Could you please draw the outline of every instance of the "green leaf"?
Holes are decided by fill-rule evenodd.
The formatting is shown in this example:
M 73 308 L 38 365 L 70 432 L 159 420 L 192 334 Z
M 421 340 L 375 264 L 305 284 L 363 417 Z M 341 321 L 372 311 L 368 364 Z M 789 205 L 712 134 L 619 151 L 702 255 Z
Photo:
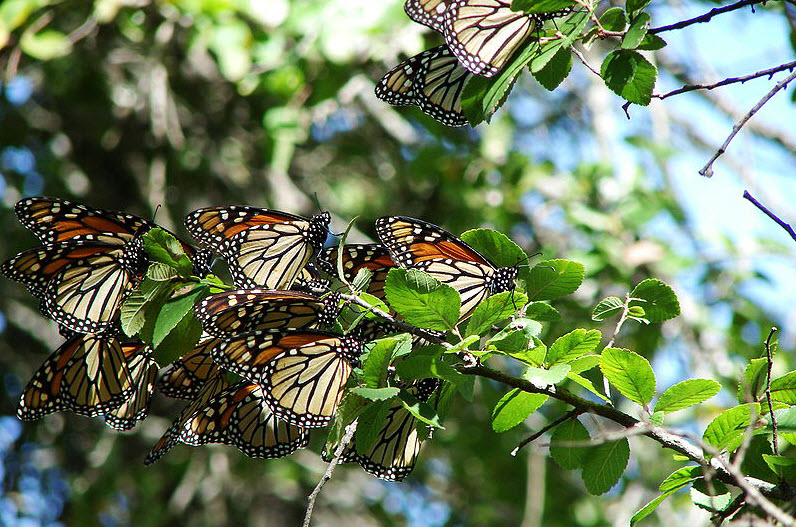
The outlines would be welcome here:
M 524 251 L 512 240 L 502 233 L 491 229 L 478 228 L 465 231 L 460 238 L 488 259 L 498 267 L 512 267 L 521 264 L 527 263 L 528 258 Z
M 445 349 L 445 353 L 458 353 L 467 350 L 474 344 L 478 343 L 482 338 L 478 335 L 470 335 L 459 342 L 455 344 L 451 347 Z
M 705 379 L 689 379 L 673 385 L 662 394 L 655 407 L 656 412 L 661 411 L 665 413 L 669 413 L 683 409 L 702 402 L 711 398 L 718 394 L 721 389 L 721 384 L 713 380 Z
M 345 432 L 345 428 L 362 414 L 365 409 L 373 405 L 369 401 L 347 391 L 344 395 L 338 407 L 329 430 L 324 451 L 328 452 L 333 451 L 334 447 L 340 442 Z
M 662 426 L 664 422 L 665 417 L 665 413 L 661 411 L 654 411 L 649 417 L 649 422 L 657 426 Z
M 631 16 L 635 16 L 637 13 L 645 8 L 650 4 L 651 0 L 629 0 L 626 5 L 628 12 Z
M 640 54 L 634 51 L 620 49 L 610 53 L 603 62 L 601 69 L 601 75 L 609 88 L 629 102 L 644 106 L 649 105 L 658 70 L 645 58 Z
M 189 313 L 193 316 L 192 309 L 196 302 L 207 294 L 207 288 L 203 286 L 196 286 L 188 292 L 180 295 L 170 300 L 163 305 L 153 327 L 152 339 L 152 343 L 156 348 L 176 325 Z
M 779 401 L 788 404 L 796 404 L 796 371 L 792 371 L 784 375 L 771 381 L 771 396 L 772 400 Z
M 707 427 L 703 435 L 703 440 L 720 450 L 724 449 L 733 450 L 738 447 L 753 415 L 756 417 L 760 416 L 760 405 L 756 403 L 740 405 L 726 410 L 714 419 Z
M 605 396 L 600 390 L 596 388 L 590 380 L 574 372 L 567 373 L 567 378 L 578 384 L 584 388 L 591 393 L 606 401 L 606 402 L 610 402 L 610 399 Z
M 785 456 L 777 455 L 763 454 L 762 456 L 763 460 L 772 472 L 776 474 L 779 479 L 789 481 L 787 480 L 792 480 L 793 476 L 796 472 L 796 460 Z
M 361 411 L 355 434 L 355 447 L 358 453 L 363 454 L 367 454 L 372 447 L 385 423 L 391 407 L 396 403 L 389 398 L 382 400 L 377 400 L 377 402 L 370 404 Z M 340 443 L 338 439 L 335 444 Z
M 653 323 L 658 323 L 675 317 L 680 314 L 680 307 L 679 302 L 672 288 L 660 280 L 654 279 L 646 279 L 638 284 L 631 293 L 631 299 L 630 306 L 639 306 L 643 307 L 646 318 Z
M 619 479 L 627 466 L 630 451 L 628 440 L 624 438 L 618 441 L 605 443 L 587 449 L 582 468 L 582 478 L 589 493 L 596 495 L 600 495 L 610 490 Z
M 557 54 L 560 49 L 566 49 L 570 48 L 574 41 L 579 38 L 582 30 L 586 25 L 589 20 L 589 13 L 584 10 L 577 10 L 561 22 L 555 22 L 560 32 L 565 37 L 544 44 L 539 52 L 532 56 L 529 66 L 531 73 L 536 73 L 542 70 L 553 57 Z
M 532 302 L 525 307 L 525 316 L 530 319 L 543 322 L 560 320 L 561 316 L 557 310 L 548 304 L 541 302 Z
M 534 78 L 548 91 L 552 91 L 559 86 L 570 73 L 572 66 L 572 55 L 569 48 L 560 48 L 543 68 L 533 74 Z
M 556 428 L 551 436 L 550 449 L 550 453 L 553 460 L 562 468 L 570 470 L 579 469 L 582 465 L 585 457 L 589 448 L 585 446 L 574 446 L 574 444 L 587 441 L 590 439 L 588 431 L 578 419 L 574 418 L 563 423 Z
M 515 11 L 521 11 L 529 14 L 550 13 L 573 7 L 576 5 L 572 0 L 513 0 L 511 4 L 511 9 Z
M 385 401 L 399 395 L 400 389 L 396 387 L 370 388 L 364 387 L 353 387 L 350 391 L 355 394 L 366 399 L 374 401 Z
M 379 388 L 386 385 L 387 373 L 387 369 L 392 361 L 394 352 L 397 346 L 408 340 L 400 338 L 387 338 L 376 341 L 370 348 L 367 354 L 362 361 L 363 379 L 365 385 L 370 388 Z
M 578 289 L 584 279 L 584 268 L 582 264 L 572 261 L 556 259 L 541 262 L 531 269 L 526 284 L 526 291 L 529 298 L 536 301 L 554 299 L 571 293 Z
M 522 378 L 541 386 L 548 385 L 553 385 L 557 384 L 566 378 L 571 369 L 570 364 L 557 364 L 548 369 L 530 366 L 526 369 L 522 376 Z
M 619 315 L 622 311 L 624 303 L 621 299 L 615 296 L 609 296 L 599 302 L 592 312 L 592 319 L 596 321 L 602 321 L 612 316 Z
M 601 333 L 599 330 L 593 330 L 577 329 L 557 339 L 550 347 L 545 359 L 545 363 L 551 365 L 562 363 L 567 363 L 581 356 L 585 355 L 594 351 L 600 343 Z
M 544 394 L 530 393 L 525 392 L 518 389 L 513 389 L 501 398 L 493 409 L 492 416 L 492 427 L 494 431 L 499 433 L 504 432 L 523 422 L 547 400 L 548 396 Z
M 433 377 L 444 379 L 456 385 L 460 390 L 463 396 L 467 397 L 472 390 L 472 376 L 462 374 L 454 368 L 437 357 L 432 355 L 418 355 L 414 353 L 413 354 L 395 364 L 396 372 L 403 381 Z
M 659 50 L 665 47 L 667 43 L 664 39 L 654 34 L 647 33 L 644 37 L 641 42 L 637 47 L 638 50 L 653 51 Z
M 695 481 L 691 489 L 691 498 L 694 504 L 701 508 L 715 512 L 725 510 L 730 504 L 732 500 L 732 495 L 725 485 L 714 478 L 708 486 L 703 477 Z
M 439 417 L 432 407 L 428 404 L 420 401 L 408 392 L 404 390 L 400 392 L 399 397 L 404 407 L 414 416 L 421 421 L 436 428 L 444 429 L 440 422 Z
M 588 355 L 576 359 L 569 363 L 571 367 L 571 372 L 579 374 L 585 371 L 587 371 L 599 365 L 600 357 L 599 355 Z
M 646 317 L 645 310 L 640 306 L 629 306 L 628 311 L 627 318 L 632 319 L 645 324 L 649 324 L 650 322 Z
M 642 13 L 633 20 L 627 32 L 623 38 L 621 44 L 621 49 L 634 49 L 638 47 L 646 36 L 650 26 L 651 17 L 649 13 Z
M 624 30 L 627 24 L 627 19 L 624 10 L 620 7 L 613 7 L 606 10 L 599 18 L 600 22 L 605 30 L 618 32 Z
M 364 268 L 360 268 L 353 280 L 351 284 L 354 290 L 358 292 L 364 292 L 372 279 L 373 273 L 370 269 Z M 342 251 L 338 251 L 338 255 L 342 256 Z M 345 274 L 341 274 L 337 276 L 345 276 Z
M 660 495 L 650 501 L 637 511 L 633 515 L 630 520 L 630 526 L 634 527 L 637 523 L 645 518 L 655 511 L 659 505 L 675 492 L 675 490 L 671 490 Z
M 72 50 L 72 43 L 66 34 L 54 30 L 44 30 L 35 34 L 27 32 L 23 32 L 20 41 L 20 48 L 28 55 L 38 60 L 45 61 L 65 56 L 70 54 Z
M 168 334 L 154 350 L 154 353 L 157 359 L 161 364 L 165 363 L 172 362 L 195 347 L 201 336 L 202 332 L 202 327 L 198 320 L 194 317 L 192 312 L 188 312 L 183 318 Z
M 465 336 L 478 335 L 490 329 L 492 325 L 507 319 L 521 309 L 527 302 L 527 298 L 523 293 L 511 291 L 496 294 L 489 297 L 477 305 L 468 323 Z
M 440 282 L 422 271 L 393 268 L 389 271 L 385 285 L 386 298 L 391 307 L 403 317 L 407 323 L 426 329 L 441 330 L 452 330 L 458 322 L 461 304 L 458 292 L 451 287 Z
M 607 348 L 602 351 L 600 362 L 600 368 L 603 374 L 624 396 L 640 405 L 645 406 L 651 401 L 654 394 L 656 385 L 655 376 L 650 363 L 643 357 L 630 350 L 618 348 Z
M 783 435 L 796 432 L 796 406 L 787 406 L 782 403 L 776 402 L 773 404 L 774 410 L 774 417 L 776 418 L 778 427 L 778 432 Z M 766 415 L 762 420 L 766 423 L 765 430 L 768 431 L 773 431 L 773 425 L 770 416 Z
M 169 282 L 179 277 L 178 276 L 176 269 L 166 264 L 159 262 L 155 262 L 150 264 L 147 270 L 146 277 L 154 281 Z
M 385 302 L 378 298 L 370 294 L 365 292 L 360 292 L 358 296 L 372 306 L 383 311 L 383 312 L 388 313 L 390 312 L 390 309 Z M 372 312 L 367 310 L 367 317 L 370 318 L 380 318 Z
M 764 392 L 767 375 L 767 366 L 768 362 L 766 358 L 753 358 L 747 365 L 738 386 L 737 397 L 739 403 L 755 402 L 760 396 Z
M 192 275 L 193 271 L 193 264 L 185 253 L 182 245 L 171 233 L 159 228 L 153 228 L 145 233 L 143 237 L 144 247 L 150 259 L 154 262 L 163 264 L 176 270 L 178 275 L 186 278 Z
M 175 289 L 173 283 L 156 281 L 146 277 L 136 289 L 125 300 L 120 309 L 121 322 L 123 330 L 127 336 L 132 337 L 143 332 L 145 325 L 148 326 L 147 336 L 141 338 L 151 345 L 151 331 L 160 309 L 162 305 Z
M 660 484 L 659 489 L 662 492 L 676 491 L 686 486 L 696 480 L 702 477 L 703 473 L 701 467 L 697 466 L 688 466 L 686 467 L 682 467 L 671 474 Z

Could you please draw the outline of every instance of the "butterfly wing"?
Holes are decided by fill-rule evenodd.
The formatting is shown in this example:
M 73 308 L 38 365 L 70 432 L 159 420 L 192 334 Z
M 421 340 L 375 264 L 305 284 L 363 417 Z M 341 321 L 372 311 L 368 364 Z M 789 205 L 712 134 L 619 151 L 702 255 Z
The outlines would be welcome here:
M 183 426 L 180 437 L 181 441 L 187 444 L 196 446 L 208 443 L 221 443 L 235 446 L 249 457 L 266 459 L 283 457 L 308 444 L 309 434 L 303 429 L 276 418 L 264 401 L 262 387 L 243 381 L 231 386 L 208 401 L 205 407 L 196 412 Z
M 443 124 L 450 126 L 463 126 L 469 123 L 462 113 L 461 96 L 465 85 L 472 74 L 462 67 L 447 46 L 443 45 L 425 51 L 400 64 L 388 72 L 377 85 L 375 91 L 378 98 L 395 105 L 416 105 L 424 112 Z
M 182 431 L 185 425 L 191 417 L 207 405 L 210 400 L 229 386 L 228 382 L 225 375 L 220 374 L 210 379 L 203 385 L 196 398 L 187 406 L 182 411 L 172 424 L 166 431 L 146 457 L 144 461 L 145 465 L 149 465 L 157 461 L 175 445 L 179 442 Z
M 386 248 L 379 244 L 347 244 L 342 247 L 342 263 L 343 277 L 347 282 L 351 283 L 362 268 L 372 272 L 371 280 L 366 291 L 380 299 L 385 299 L 384 286 L 387 275 L 390 269 L 396 266 Z M 341 248 L 337 246 L 324 249 L 319 253 L 318 260 L 319 266 L 330 275 L 338 277 L 338 260 Z
M 159 390 L 168 396 L 173 398 L 193 400 L 198 396 L 202 388 L 207 381 L 218 376 L 221 372 L 218 366 L 212 359 L 210 351 L 221 342 L 217 338 L 204 336 L 193 349 L 166 367 L 160 377 L 158 384 Z
M 511 2 L 506 0 L 454 0 L 449 6 L 444 15 L 444 34 L 449 48 L 461 64 L 473 74 L 489 77 L 494 75 L 503 68 L 508 60 L 527 39 L 536 27 L 537 18 L 531 15 L 511 10 Z
M 469 245 L 437 226 L 423 221 L 407 217 L 390 216 L 378 219 L 376 223 L 376 231 L 383 244 L 388 248 L 394 260 L 402 267 L 422 270 L 458 291 L 462 302 L 460 315 L 462 319 L 468 316 L 479 302 L 494 292 L 490 287 L 496 270 L 494 265 Z
M 404 4 L 404 9 L 407 15 L 414 21 L 441 33 L 444 31 L 444 23 L 445 13 L 451 0 L 407 0 Z
M 95 335 L 77 335 L 63 344 L 44 362 L 23 391 L 17 413 L 20 419 L 32 420 L 57 411 L 70 411 L 80 415 L 92 417 L 108 413 L 123 404 L 133 394 L 133 382 L 119 340 Z
M 151 357 L 151 349 L 139 341 L 121 344 L 131 377 L 134 390 L 130 398 L 116 409 L 103 416 L 107 424 L 114 429 L 122 431 L 131 429 L 140 421 L 147 417 L 152 396 L 157 378 L 159 366 Z
M 320 325 L 327 325 L 335 319 L 338 311 L 336 303 L 311 295 L 293 291 L 268 290 L 264 289 L 243 289 L 234 291 L 215 294 L 203 299 L 194 311 L 206 332 L 216 337 L 223 338 L 255 330 L 279 330 L 287 328 L 302 328 Z
M 325 332 L 301 330 L 289 330 L 279 334 L 257 331 L 224 341 L 212 351 L 214 360 L 223 367 L 263 387 L 265 400 L 274 413 L 280 418 L 298 426 L 311 428 L 324 426 L 331 421 L 353 367 L 361 353 L 361 343 L 357 340 Z

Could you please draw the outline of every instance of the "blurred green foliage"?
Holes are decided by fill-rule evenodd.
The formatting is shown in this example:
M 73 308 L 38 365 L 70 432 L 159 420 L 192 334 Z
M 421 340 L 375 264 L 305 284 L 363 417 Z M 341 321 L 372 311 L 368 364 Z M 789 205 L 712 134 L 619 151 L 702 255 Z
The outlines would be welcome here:
M 587 96 L 586 73 L 550 96 L 521 78 L 513 96 L 543 100 L 543 110 L 531 125 L 516 105 L 497 115 L 489 127 L 449 130 L 413 110 L 395 110 L 374 99 L 373 83 L 400 58 L 439 42 L 404 17 L 400 2 L 195 0 L 181 2 L 8 0 L 0 4 L 0 65 L 4 78 L 0 110 L 3 189 L 0 220 L 5 226 L 0 255 L 4 259 L 34 243 L 13 217 L 13 203 L 27 193 L 57 196 L 151 217 L 184 236 L 180 218 L 198 206 L 246 203 L 311 214 L 315 198 L 334 215 L 333 228 L 342 230 L 350 217 L 359 216 L 350 242 L 373 237 L 372 219 L 392 212 L 426 219 L 457 233 L 483 225 L 505 232 L 529 253 L 583 262 L 586 281 L 576 294 L 554 304 L 562 317 L 545 325 L 541 339 L 549 343 L 578 326 L 613 332 L 613 320 L 603 324 L 590 320 L 593 306 L 608 295 L 621 295 L 646 278 L 657 277 L 676 287 L 684 315 L 663 325 L 627 324 L 616 345 L 636 350 L 654 365 L 668 364 L 660 391 L 689 375 L 717 379 L 734 395 L 744 361 L 759 356 L 775 310 L 745 296 L 740 284 L 765 274 L 754 266 L 735 264 L 744 250 L 728 242 L 719 258 L 707 252 L 671 185 L 667 166 L 675 151 L 650 137 L 634 136 L 622 147 L 639 161 L 631 168 L 594 161 L 593 149 L 614 138 L 598 136 L 596 121 L 603 117 Z M 502 435 L 490 430 L 491 410 L 508 390 L 492 382 L 478 382 L 473 403 L 453 405 L 444 426 L 425 447 L 413 477 L 405 484 L 382 484 L 352 467 L 339 468 L 316 507 L 316 525 L 606 525 L 622 522 L 654 494 L 658 484 L 677 467 L 656 445 L 635 437 L 628 476 L 604 499 L 592 498 L 577 475 L 559 469 L 539 445 L 508 455 L 523 438 L 547 423 L 539 414 Z M 155 467 L 144 468 L 143 457 L 180 407 L 159 397 L 148 420 L 130 434 L 117 434 L 92 421 L 61 414 L 27 424 L 19 441 L 39 444 L 38 464 L 62 469 L 71 489 L 61 520 L 65 525 L 170 525 L 298 525 L 307 500 L 324 467 L 317 454 L 321 444 L 285 460 L 253 461 L 226 447 L 176 448 Z M 1 280 L 0 307 L 8 325 L 0 337 L 1 415 L 14 415 L 19 388 L 61 340 L 19 286 Z M 677 495 L 645 522 L 664 525 L 702 518 Z M 23 80 L 32 86 L 32 96 L 20 102 L 9 89 Z M 677 423 L 687 427 L 713 418 L 689 411 Z M 33 154 L 34 166 L 13 165 L 9 152 Z M 543 413 L 554 420 L 566 407 L 549 402 Z M 776 367 L 787 372 L 788 353 L 779 353 Z M 18 489 L 5 485 L 6 496 L 19 500 Z M 522 148 L 530 142 L 548 145 L 539 149 Z M 775 254 L 784 249 L 764 240 Z

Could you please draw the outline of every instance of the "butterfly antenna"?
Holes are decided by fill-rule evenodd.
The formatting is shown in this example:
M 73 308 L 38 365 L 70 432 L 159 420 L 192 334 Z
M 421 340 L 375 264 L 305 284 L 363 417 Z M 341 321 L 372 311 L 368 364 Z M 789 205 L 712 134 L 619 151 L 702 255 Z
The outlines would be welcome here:
M 324 211 L 323 207 L 322 207 L 316 191 L 312 193 L 313 200 L 317 207 L 319 212 L 321 213 L 325 212 Z
M 162 206 L 162 204 L 158 204 L 155 208 L 155 209 L 152 216 L 152 220 L 154 223 L 157 213 L 158 213 Z

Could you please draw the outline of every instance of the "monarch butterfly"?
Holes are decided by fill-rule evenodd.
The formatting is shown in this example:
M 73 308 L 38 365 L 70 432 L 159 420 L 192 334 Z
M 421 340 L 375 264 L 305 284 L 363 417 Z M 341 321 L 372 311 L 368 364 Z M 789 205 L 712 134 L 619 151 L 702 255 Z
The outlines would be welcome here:
M 516 266 L 499 268 L 466 243 L 438 226 L 413 218 L 397 216 L 386 216 L 376 220 L 376 232 L 382 242 L 388 249 L 393 258 L 401 267 L 418 269 L 427 272 L 435 278 L 457 290 L 461 297 L 460 321 L 469 316 L 477 304 L 489 295 L 514 289 L 518 270 Z
M 451 2 L 448 0 L 407 0 L 404 5 L 404 9 L 406 13 L 412 20 L 441 33 L 443 32 L 445 12 Z
M 465 126 L 468 122 L 462 113 L 461 96 L 466 83 L 473 75 L 459 64 L 458 60 L 445 44 L 425 51 L 414 56 L 390 70 L 376 85 L 375 92 L 377 97 L 392 105 L 416 105 L 425 113 L 444 124 L 450 126 Z
M 306 447 L 309 441 L 309 435 L 305 429 L 294 426 L 277 418 L 264 402 L 263 389 L 257 385 L 242 381 L 231 386 L 213 397 L 187 421 L 183 424 L 179 439 L 186 444 L 196 446 L 209 443 L 220 443 L 233 445 L 249 457 L 266 459 L 283 457 L 300 448 Z
M 539 17 L 511 10 L 511 0 L 456 0 L 451 2 L 444 15 L 443 32 L 448 46 L 464 68 L 477 75 L 491 77 L 503 68 L 508 60 L 526 40 L 536 27 L 539 21 Z
M 207 333 L 215 337 L 224 338 L 255 330 L 280 330 L 286 328 L 298 328 L 328 326 L 333 323 L 340 311 L 338 305 L 340 294 L 332 293 L 324 298 L 298 292 L 261 289 L 241 289 L 211 295 L 202 300 L 193 310 Z
M 196 413 L 206 406 L 211 399 L 230 385 L 224 374 L 219 374 L 214 377 L 208 379 L 192 402 L 184 408 L 177 418 L 161 437 L 146 457 L 144 461 L 145 465 L 149 465 L 157 461 L 175 445 L 180 441 L 180 437 L 184 426 Z
M 324 426 L 330 422 L 335 412 L 350 374 L 361 353 L 361 341 L 354 337 L 309 330 L 287 330 L 283 333 L 277 334 L 261 331 L 254 331 L 222 342 L 211 351 L 214 360 L 223 367 L 262 387 L 265 401 L 277 417 L 297 426 L 313 428 Z
M 147 346 L 140 342 L 121 343 L 121 346 L 130 372 L 134 390 L 130 398 L 117 408 L 105 414 L 104 419 L 109 426 L 117 430 L 128 430 L 132 428 L 140 421 L 147 417 L 159 367 L 157 363 L 151 357 L 151 349 Z
M 330 216 L 327 211 L 309 219 L 280 211 L 243 206 L 201 208 L 186 216 L 185 224 L 189 232 L 204 246 L 214 249 L 227 261 L 235 286 L 242 288 L 253 288 L 288 289 L 311 258 L 322 246 L 327 236 Z
M 111 243 L 96 242 L 88 239 L 51 245 L 25 251 L 0 265 L 0 271 L 9 278 L 27 285 L 33 295 L 43 302 L 42 310 L 63 326 L 80 333 L 100 333 L 109 331 L 113 326 L 120 304 L 142 277 L 148 264 L 140 236 L 127 241 L 120 238 L 108 237 Z
M 310 262 L 302 269 L 291 287 L 292 290 L 314 294 L 323 294 L 329 291 L 331 283 L 330 280 L 323 278 L 314 264 Z
M 21 420 L 33 420 L 58 411 L 70 411 L 83 416 L 94 417 L 113 411 L 131 397 L 134 387 L 121 345 L 116 338 L 97 335 L 80 334 L 66 341 L 45 361 L 22 392 L 17 413 Z
M 158 227 L 155 223 L 128 213 L 94 208 L 63 199 L 43 197 L 30 197 L 17 202 L 14 210 L 20 222 L 46 245 L 63 242 L 86 240 L 115 244 L 120 243 L 112 239 L 117 237 L 121 243 L 127 242 L 136 236 Z M 194 264 L 194 273 L 200 276 L 204 276 L 209 273 L 211 253 L 205 250 L 197 250 L 185 242 L 177 238 L 186 254 Z
M 373 272 L 370 282 L 366 291 L 380 299 L 385 299 L 384 285 L 388 271 L 396 265 L 391 258 L 387 249 L 379 244 L 347 244 L 342 247 L 342 267 L 344 278 L 348 283 L 352 282 L 362 268 Z M 340 246 L 322 249 L 318 257 L 318 263 L 322 270 L 333 276 L 338 276 L 337 264 Z
M 388 408 L 385 421 L 377 435 L 374 444 L 364 453 L 358 453 L 356 447 L 356 432 L 351 442 L 345 449 L 341 458 L 341 463 L 355 462 L 360 464 L 365 471 L 381 479 L 389 481 L 400 481 L 410 474 L 414 467 L 422 442 L 417 429 L 418 421 L 403 405 L 399 399 Z M 439 385 L 439 380 L 430 378 L 416 381 L 406 390 L 420 401 L 427 402 Z M 329 458 L 324 449 L 324 457 Z
M 174 398 L 192 400 L 196 398 L 204 385 L 208 380 L 216 377 L 222 372 L 212 359 L 210 350 L 219 344 L 221 340 L 204 335 L 192 350 L 173 362 L 165 368 L 158 381 L 158 389 L 167 396 Z

